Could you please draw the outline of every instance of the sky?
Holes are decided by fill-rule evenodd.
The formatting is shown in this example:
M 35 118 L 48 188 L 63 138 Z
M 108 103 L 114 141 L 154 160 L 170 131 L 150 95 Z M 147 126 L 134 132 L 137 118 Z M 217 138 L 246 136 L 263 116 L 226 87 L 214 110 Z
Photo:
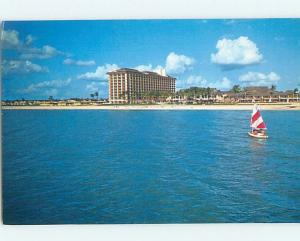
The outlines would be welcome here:
M 238 83 L 241 87 L 250 86 L 267 86 L 276 85 L 278 90 L 300 89 L 300 19 L 230 19 L 222 20 L 200 19 L 198 20 L 110 20 L 88 21 L 25 21 L 5 22 L 1 35 L 2 55 L 2 99 L 46 99 L 50 96 L 60 99 L 76 97 L 83 98 L 90 97 L 91 93 L 98 91 L 101 98 L 108 98 L 108 89 L 107 72 L 123 67 L 154 71 L 164 68 L 169 76 L 176 77 L 176 90 L 193 86 L 217 88 L 221 90 L 228 90 Z

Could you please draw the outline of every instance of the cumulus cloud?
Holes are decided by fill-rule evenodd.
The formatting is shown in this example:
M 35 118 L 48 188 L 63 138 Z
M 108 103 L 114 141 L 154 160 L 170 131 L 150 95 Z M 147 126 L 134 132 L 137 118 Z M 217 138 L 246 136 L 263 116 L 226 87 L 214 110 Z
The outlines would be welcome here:
M 19 38 L 19 34 L 18 31 L 14 30 L 3 30 L 1 41 L 2 41 L 2 45 L 4 49 L 19 49 L 19 50 L 27 46 L 31 45 L 35 38 L 31 35 L 30 34 L 26 36 L 25 41 L 23 41 Z
M 49 45 L 45 45 L 41 47 L 40 48 L 31 46 L 31 45 L 35 38 L 31 35 L 27 35 L 24 41 L 19 38 L 19 33 L 15 30 L 3 30 L 2 37 L 1 39 L 2 43 L 3 49 L 11 49 L 16 51 L 20 54 L 20 58 L 23 59 L 45 59 L 54 57 L 58 55 L 67 55 L 67 54 Z
M 152 64 L 147 64 L 149 65 L 139 65 L 133 68 L 140 71 L 152 71 L 153 69 L 153 68 Z
M 43 67 L 30 61 L 26 60 L 27 61 L 14 60 L 6 61 L 8 60 L 3 60 L 2 67 L 4 75 L 5 74 L 12 74 L 10 73 L 17 74 L 26 74 L 43 72 L 47 72 L 49 71 L 47 67 Z
M 13 30 L 3 30 L 2 35 L 1 42 L 2 40 L 2 47 L 5 49 L 19 49 L 21 47 L 22 43 L 19 38 L 19 33 L 17 31 Z
M 140 65 L 133 68 L 136 69 L 140 71 L 150 71 L 154 72 L 159 73 L 160 70 L 164 68 L 160 65 L 158 65 L 155 67 L 150 64 L 146 65 Z
M 180 81 L 178 82 L 182 82 L 178 84 L 180 85 L 177 85 L 179 88 L 181 83 L 182 88 L 195 87 L 197 86 L 202 87 L 206 87 L 208 82 L 207 79 L 206 79 L 200 75 L 193 75 L 189 76 L 185 81 Z
M 176 53 L 172 52 L 167 56 L 166 61 L 166 65 L 164 66 L 159 65 L 155 66 L 151 64 L 145 65 L 139 65 L 132 68 L 139 70 L 140 71 L 150 71 L 158 73 L 163 69 L 165 69 L 168 74 L 179 74 L 184 72 L 188 69 L 192 68 L 192 66 L 194 63 L 194 59 L 191 58 L 184 55 L 177 55 Z M 95 72 L 89 72 L 77 76 L 78 79 L 95 80 L 102 81 L 107 80 L 107 72 L 115 70 L 119 68 L 118 65 L 114 64 L 106 64 L 102 66 L 98 66 Z M 79 65 L 78 64 L 75 60 L 68 58 L 69 59 L 65 59 L 63 63 L 68 65 L 75 64 Z
M 107 72 L 115 70 L 119 68 L 116 64 L 106 64 L 102 66 L 98 66 L 95 72 L 88 72 L 84 74 L 77 76 L 78 79 L 95 80 L 102 81 L 107 80 L 108 76 L 107 77 Z
M 207 88 L 207 87 L 220 89 L 221 90 L 226 90 L 231 88 L 232 87 L 232 83 L 227 77 L 223 77 L 221 80 L 215 81 L 209 81 L 205 78 L 200 75 L 192 75 L 187 78 L 188 79 L 182 80 L 178 80 L 176 84 L 178 89 L 193 87 L 203 87 Z
M 194 59 L 184 55 L 179 55 L 173 52 L 172 52 L 167 56 L 166 61 L 166 66 L 165 66 L 167 74 L 180 74 L 184 72 L 188 69 L 191 69 L 195 61 Z
M 195 61 L 191 58 L 184 55 L 177 55 L 176 53 L 172 52 L 167 56 L 166 60 L 166 64 L 165 67 L 161 66 L 162 65 L 153 66 L 152 64 L 144 65 L 139 65 L 132 68 L 139 70 L 140 71 L 152 71 L 158 73 L 163 69 L 165 69 L 168 74 L 179 74 L 185 72 L 186 70 L 191 68 Z M 88 72 L 77 76 L 78 79 L 83 79 L 97 81 L 103 81 L 107 80 L 108 77 L 106 73 L 115 70 L 119 68 L 120 67 L 116 64 L 104 64 L 106 65 L 98 66 L 95 72 Z M 78 64 L 75 60 L 68 58 L 69 59 L 65 59 L 63 63 L 69 65 L 74 64 Z
M 228 90 L 232 87 L 232 83 L 231 80 L 226 77 L 223 77 L 222 80 L 214 82 L 212 82 L 209 86 L 209 87 L 216 88 L 220 90 Z
M 86 66 L 91 66 L 96 65 L 96 62 L 93 60 L 89 60 L 85 61 L 81 60 L 74 60 L 70 58 L 68 58 L 64 60 L 63 63 L 63 64 L 68 65 Z
M 100 90 L 105 88 L 106 89 L 108 85 L 108 83 L 106 82 L 96 82 L 94 81 L 86 85 L 86 90 L 88 90 L 90 92 L 97 92 L 95 91 L 99 92 Z
M 49 91 L 53 91 L 55 89 L 61 88 L 67 86 L 71 83 L 71 78 L 69 78 L 65 80 L 57 80 L 45 81 L 34 84 L 29 85 L 29 86 L 21 91 L 23 93 L 31 93 L 36 92 L 49 93 Z
M 217 50 L 217 53 L 211 55 L 211 62 L 219 65 L 225 69 L 229 69 L 251 65 L 260 63 L 262 61 L 263 57 L 255 43 L 245 36 L 242 36 L 234 40 L 224 38 L 218 41 L 216 46 Z
M 278 82 L 281 78 L 279 75 L 274 72 L 269 72 L 271 73 L 267 74 L 256 72 L 249 72 L 239 77 L 239 81 L 243 82 L 245 85 L 258 86 L 268 86 L 273 84 L 277 84 Z
M 195 61 L 194 59 L 184 55 L 179 55 L 173 52 L 170 52 L 166 58 L 165 66 L 158 65 L 156 66 L 151 65 L 153 64 L 135 66 L 134 69 L 136 69 L 140 71 L 150 71 L 158 73 L 161 71 L 159 70 L 165 69 L 168 74 L 180 74 L 184 72 L 188 69 L 191 69 Z

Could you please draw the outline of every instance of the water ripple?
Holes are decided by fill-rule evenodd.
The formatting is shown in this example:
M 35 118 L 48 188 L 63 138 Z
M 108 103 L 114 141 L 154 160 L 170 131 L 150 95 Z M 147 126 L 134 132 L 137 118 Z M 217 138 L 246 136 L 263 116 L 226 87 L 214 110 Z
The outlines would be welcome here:
M 250 112 L 246 111 L 99 111 L 16 111 L 8 110 L 3 112 L 3 202 L 5 223 L 20 224 L 83 223 L 183 223 L 206 222 L 299 222 L 300 214 L 300 128 L 296 128 L 300 120 L 300 113 L 296 111 L 264 111 L 264 118 L 268 124 L 270 140 L 255 140 L 247 136 Z M 283 130 L 281 126 L 289 126 L 292 131 Z

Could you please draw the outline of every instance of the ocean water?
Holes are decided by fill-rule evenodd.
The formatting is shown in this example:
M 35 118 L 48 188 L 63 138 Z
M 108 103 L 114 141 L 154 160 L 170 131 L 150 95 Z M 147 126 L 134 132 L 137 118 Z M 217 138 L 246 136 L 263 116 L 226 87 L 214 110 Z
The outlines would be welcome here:
M 250 111 L 110 111 L 88 110 L 5 110 L 2 112 L 3 156 L 3 215 L 5 224 L 124 223 L 203 223 L 226 222 L 300 222 L 300 111 L 263 111 L 262 113 L 268 127 L 269 140 L 259 140 L 248 137 Z

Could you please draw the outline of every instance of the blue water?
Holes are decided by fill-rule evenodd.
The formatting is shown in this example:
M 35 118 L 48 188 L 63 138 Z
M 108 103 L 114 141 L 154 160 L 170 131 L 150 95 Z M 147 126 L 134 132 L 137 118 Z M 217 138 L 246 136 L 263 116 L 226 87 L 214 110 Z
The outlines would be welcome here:
M 268 126 L 269 140 L 259 140 L 248 137 L 250 111 L 110 111 L 88 110 L 3 110 L 3 208 L 4 222 L 8 224 L 51 224 L 74 223 L 185 223 L 218 222 L 300 222 L 300 111 L 263 111 L 263 116 Z

